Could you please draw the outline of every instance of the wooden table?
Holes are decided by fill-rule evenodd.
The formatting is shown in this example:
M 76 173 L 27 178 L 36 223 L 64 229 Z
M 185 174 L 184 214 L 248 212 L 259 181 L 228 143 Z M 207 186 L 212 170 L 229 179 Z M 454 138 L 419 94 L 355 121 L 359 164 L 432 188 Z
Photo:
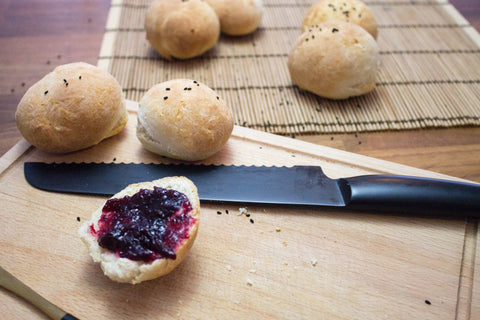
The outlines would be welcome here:
M 58 65 L 75 61 L 84 61 L 96 65 L 111 0 L 76 0 L 66 1 L 44 0 L 5 0 L 0 3 L 0 49 L 0 156 L 8 151 L 21 137 L 15 125 L 14 114 L 18 103 L 27 88 Z M 475 181 L 480 182 L 480 127 L 472 127 L 392 132 L 381 132 L 354 134 L 333 134 L 302 136 L 297 136 L 298 139 L 433 171 Z M 451 0 L 456 7 L 479 32 L 480 30 L 480 3 L 476 0 Z

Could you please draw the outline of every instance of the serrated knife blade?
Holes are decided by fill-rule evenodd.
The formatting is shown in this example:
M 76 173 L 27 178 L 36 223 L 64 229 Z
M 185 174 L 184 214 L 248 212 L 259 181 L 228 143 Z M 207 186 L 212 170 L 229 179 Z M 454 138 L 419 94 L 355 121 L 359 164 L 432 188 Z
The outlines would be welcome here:
M 357 209 L 381 210 L 401 212 L 420 212 L 424 214 L 480 217 L 480 185 L 467 183 L 425 178 L 389 175 L 370 175 L 337 179 L 328 178 L 319 166 L 270 167 L 260 166 L 242 166 L 179 164 L 94 163 L 55 163 L 25 162 L 24 169 L 26 180 L 33 186 L 40 189 L 59 192 L 113 195 L 130 184 L 158 179 L 169 176 L 186 176 L 194 182 L 198 189 L 200 200 L 249 203 L 342 207 Z

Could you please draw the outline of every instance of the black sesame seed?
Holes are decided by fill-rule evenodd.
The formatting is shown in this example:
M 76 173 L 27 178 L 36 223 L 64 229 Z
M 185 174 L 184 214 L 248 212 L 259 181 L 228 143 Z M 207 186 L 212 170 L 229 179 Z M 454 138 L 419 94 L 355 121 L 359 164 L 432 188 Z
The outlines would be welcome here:
M 253 218 L 252 220 L 251 218 L 250 221 L 253 225 L 254 221 Z
M 21 86 L 24 87 L 25 85 L 24 81 L 23 83 L 22 81 Z
M 164 96 L 164 100 L 167 100 L 168 98 L 168 96 Z
M 81 74 L 79 77 L 79 80 L 83 79 L 82 78 Z
M 187 90 L 189 88 L 185 87 L 184 90 Z
M 250 217 L 250 213 L 249 215 L 247 212 L 246 217 Z
M 217 214 L 220 215 L 223 213 L 221 211 L 217 211 Z
M 337 28 L 333 28 L 332 31 L 332 33 L 339 32 L 339 30 Z
M 80 221 L 81 220 L 80 217 L 77 217 L 77 221 Z
M 62 80 L 66 83 L 67 83 L 67 80 L 65 79 Z
M 219 96 L 216 96 L 216 99 L 219 100 Z
M 193 83 L 197 83 L 197 81 L 195 80 L 193 80 Z
M 170 91 L 170 88 L 166 88 L 166 91 Z
M 48 90 L 47 89 L 44 93 L 44 95 L 48 94 Z
M 427 305 L 431 305 L 431 302 L 429 300 L 425 300 L 425 302 Z
M 188 88 L 187 89 L 187 90 L 191 90 L 193 88 L 190 87 Z
M 225 210 L 226 214 L 230 214 L 229 213 L 228 209 Z

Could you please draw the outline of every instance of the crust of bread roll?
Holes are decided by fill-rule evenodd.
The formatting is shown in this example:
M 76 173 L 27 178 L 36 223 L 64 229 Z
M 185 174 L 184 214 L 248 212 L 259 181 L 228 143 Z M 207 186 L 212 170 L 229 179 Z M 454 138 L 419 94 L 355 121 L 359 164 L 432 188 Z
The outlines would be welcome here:
M 215 12 L 207 3 L 202 0 L 191 0 L 187 1 L 177 0 L 154 0 L 150 6 L 145 17 L 145 24 L 146 38 L 152 46 L 160 55 L 169 60 L 173 57 L 179 59 L 187 59 L 199 56 L 215 46 L 218 40 L 220 33 L 220 22 Z
M 190 215 L 196 219 L 189 232 L 189 237 L 183 241 L 175 253 L 176 259 L 163 258 L 155 260 L 151 262 L 135 261 L 127 258 L 119 257 L 114 253 L 99 246 L 98 241 L 94 235 L 89 231 L 92 226 L 98 231 L 98 222 L 101 217 L 103 205 L 92 214 L 91 220 L 83 223 L 78 231 L 80 237 L 87 247 L 91 256 L 95 262 L 99 263 L 105 275 L 115 282 L 136 284 L 148 280 L 154 279 L 169 273 L 183 261 L 195 241 L 198 229 L 200 216 L 200 205 L 197 188 L 192 181 L 184 177 L 169 177 L 149 182 L 145 182 L 129 185 L 111 198 L 122 198 L 125 196 L 131 196 L 143 189 L 153 189 L 155 186 L 167 189 L 172 189 L 180 192 L 186 195 L 191 204 L 192 208 Z
M 245 35 L 254 32 L 260 25 L 263 14 L 263 5 L 261 0 L 206 0 L 214 9 L 220 20 L 220 27 L 222 32 L 228 35 L 237 36 Z
M 335 99 L 343 99 L 368 93 L 375 88 L 377 75 L 380 65 L 379 49 L 375 40 L 366 30 L 355 24 L 337 20 L 333 20 L 322 23 L 302 34 L 290 53 L 288 59 L 288 68 L 293 82 L 301 88 L 326 98 Z
M 15 114 L 17 127 L 25 139 L 37 148 L 50 153 L 65 153 L 80 150 L 97 144 L 104 139 L 119 133 L 127 123 L 128 117 L 123 93 L 119 84 L 113 76 L 97 67 L 83 62 L 77 62 L 56 67 L 55 69 L 29 88 L 19 103 Z
M 225 101 L 217 95 L 217 93 L 206 85 L 196 81 L 187 79 L 176 79 L 158 84 L 149 89 L 140 101 L 137 116 L 137 137 L 146 149 L 163 156 L 188 161 L 194 161 L 206 159 L 216 153 L 225 145 L 233 130 L 233 116 Z
M 302 33 L 314 26 L 329 20 L 340 20 L 353 23 L 359 25 L 372 35 L 377 40 L 378 32 L 377 24 L 372 11 L 365 3 L 360 0 L 321 0 L 310 6 L 303 20 L 302 29 Z

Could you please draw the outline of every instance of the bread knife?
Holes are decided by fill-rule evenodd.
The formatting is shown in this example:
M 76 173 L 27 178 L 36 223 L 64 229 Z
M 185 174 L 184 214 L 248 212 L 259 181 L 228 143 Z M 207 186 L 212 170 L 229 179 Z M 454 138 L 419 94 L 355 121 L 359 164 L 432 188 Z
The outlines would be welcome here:
M 340 207 L 352 209 L 412 213 L 420 213 L 433 216 L 480 217 L 480 185 L 477 184 L 408 176 L 384 175 L 368 175 L 336 179 L 328 178 L 319 166 L 304 166 L 282 167 L 175 164 L 100 163 L 55 163 L 25 162 L 24 167 L 25 179 L 34 187 L 49 191 L 112 196 L 130 184 L 153 180 L 168 176 L 185 176 L 193 181 L 198 189 L 200 200 L 242 203 Z

